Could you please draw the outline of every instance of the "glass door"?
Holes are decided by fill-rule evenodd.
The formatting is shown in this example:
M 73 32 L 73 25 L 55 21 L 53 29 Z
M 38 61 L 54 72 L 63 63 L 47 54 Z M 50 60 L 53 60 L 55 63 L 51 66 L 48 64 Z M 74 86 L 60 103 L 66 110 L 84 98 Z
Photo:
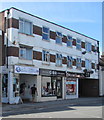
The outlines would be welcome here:
M 60 76 L 60 80 L 58 77 L 56 86 L 57 92 L 57 98 L 62 98 L 62 78 Z

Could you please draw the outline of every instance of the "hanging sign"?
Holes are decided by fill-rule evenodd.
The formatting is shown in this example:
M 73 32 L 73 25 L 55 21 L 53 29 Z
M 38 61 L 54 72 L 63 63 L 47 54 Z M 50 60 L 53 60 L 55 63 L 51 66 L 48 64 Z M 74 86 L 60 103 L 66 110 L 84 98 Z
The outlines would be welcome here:
M 15 73 L 24 74 L 34 74 L 38 75 L 39 73 L 39 68 L 31 67 L 25 66 L 15 65 L 14 70 Z

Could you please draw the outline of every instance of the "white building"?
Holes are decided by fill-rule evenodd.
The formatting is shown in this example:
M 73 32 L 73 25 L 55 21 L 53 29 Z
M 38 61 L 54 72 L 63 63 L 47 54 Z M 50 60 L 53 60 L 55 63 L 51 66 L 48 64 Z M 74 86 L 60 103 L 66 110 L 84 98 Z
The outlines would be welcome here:
M 30 87 L 34 84 L 36 84 L 38 92 L 37 101 L 46 101 L 60 99 L 66 99 L 77 98 L 83 96 L 90 97 L 99 96 L 99 81 L 98 68 L 97 68 L 99 53 L 98 55 L 99 47 L 99 42 L 96 40 L 87 36 L 77 32 L 56 24 L 48 21 L 15 8 L 10 8 L 9 10 L 5 10 L 0 13 L 0 17 L 1 25 L 0 25 L 2 32 L 2 37 L 0 40 L 2 40 L 3 44 L 2 48 L 3 52 L 2 57 L 2 66 L 1 64 L 3 81 L 2 82 L 2 102 L 4 102 L 12 104 L 17 102 L 20 96 L 23 100 L 27 100 L 31 101 Z M 24 82 L 26 84 L 23 86 Z

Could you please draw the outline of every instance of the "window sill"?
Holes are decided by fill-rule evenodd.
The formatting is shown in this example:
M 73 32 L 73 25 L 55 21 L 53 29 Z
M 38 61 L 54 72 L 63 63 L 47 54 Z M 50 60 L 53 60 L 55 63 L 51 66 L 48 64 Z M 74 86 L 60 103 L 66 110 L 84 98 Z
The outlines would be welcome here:
M 49 42 L 51 41 L 49 40 L 41 39 L 44 41 Z
M 61 65 L 54 65 L 57 67 L 64 67 Z
M 55 43 L 58 45 L 62 46 L 62 43 Z
M 69 48 L 74 48 L 71 46 L 66 46 Z
M 82 68 L 75 68 L 78 70 L 82 70 Z
M 51 62 L 42 61 L 43 66 L 44 65 L 48 65 L 49 67 L 50 63 Z
M 73 67 L 66 67 L 69 69 L 73 69 Z
M 26 36 L 35 37 L 35 36 L 24 33 L 19 32 L 19 34 L 26 35 Z

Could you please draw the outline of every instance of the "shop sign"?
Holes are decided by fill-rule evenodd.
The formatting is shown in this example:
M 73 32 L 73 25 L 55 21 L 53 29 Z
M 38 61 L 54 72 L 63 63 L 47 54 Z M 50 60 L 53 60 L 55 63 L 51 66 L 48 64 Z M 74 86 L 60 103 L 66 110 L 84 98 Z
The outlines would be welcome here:
M 61 71 L 52 70 L 46 69 L 40 69 L 40 75 L 55 76 L 65 76 L 65 72 Z
M 15 65 L 14 70 L 15 73 L 22 74 L 34 74 L 38 75 L 39 73 L 39 68 L 32 67 L 24 66 Z
M 83 74 L 74 73 L 76 74 L 72 73 L 66 73 L 66 77 L 78 78 L 83 77 Z
M 7 70 L 6 66 L 1 66 L 0 69 L 1 67 L 0 72 L 0 73 L 5 74 L 9 73 L 8 72 L 8 68 Z

